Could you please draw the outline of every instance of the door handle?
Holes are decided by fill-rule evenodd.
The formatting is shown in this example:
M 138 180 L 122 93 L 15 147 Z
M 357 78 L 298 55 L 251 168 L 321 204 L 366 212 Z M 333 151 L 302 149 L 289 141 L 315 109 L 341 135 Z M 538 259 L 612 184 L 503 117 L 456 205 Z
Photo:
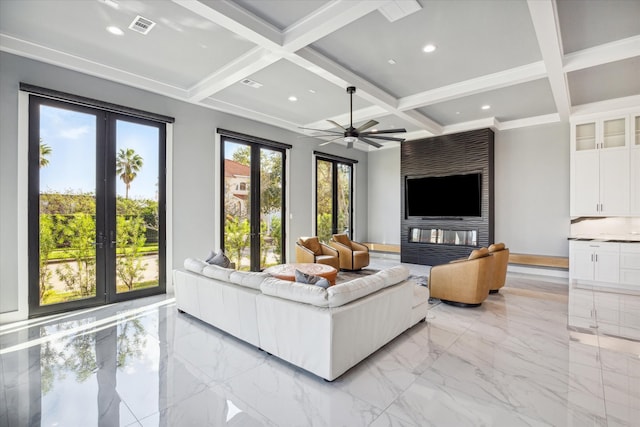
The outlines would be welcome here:
M 96 237 L 96 241 L 91 244 L 97 248 L 103 248 L 104 246 L 104 234 L 101 232 L 99 232 Z
M 114 232 L 112 229 L 110 232 L 110 247 L 112 248 L 116 247 L 117 242 L 116 241 L 114 236 Z

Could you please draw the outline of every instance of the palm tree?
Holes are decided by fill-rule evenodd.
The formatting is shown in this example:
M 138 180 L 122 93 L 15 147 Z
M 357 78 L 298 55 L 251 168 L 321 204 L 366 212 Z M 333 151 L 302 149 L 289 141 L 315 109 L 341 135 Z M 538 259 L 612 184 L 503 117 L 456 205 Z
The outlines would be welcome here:
M 46 144 L 42 144 L 42 139 L 40 139 L 40 145 L 39 152 L 40 150 L 39 165 L 40 167 L 44 167 L 48 165 L 50 161 L 46 158 L 52 153 L 52 151 L 51 147 Z
M 137 174 L 141 169 L 143 165 L 143 160 L 141 156 L 135 153 L 134 149 L 120 149 L 116 161 L 116 172 L 125 184 L 126 188 L 125 198 L 128 199 L 128 195 L 131 182 L 136 178 Z

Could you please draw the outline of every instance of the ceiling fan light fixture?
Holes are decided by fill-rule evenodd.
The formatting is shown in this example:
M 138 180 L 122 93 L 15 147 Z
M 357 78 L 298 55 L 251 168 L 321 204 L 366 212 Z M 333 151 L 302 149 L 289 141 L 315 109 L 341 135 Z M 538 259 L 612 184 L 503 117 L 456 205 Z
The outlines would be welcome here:
M 352 144 L 356 142 L 357 141 L 357 137 L 349 136 L 345 137 L 344 138 L 344 142 L 346 142 L 348 144 Z

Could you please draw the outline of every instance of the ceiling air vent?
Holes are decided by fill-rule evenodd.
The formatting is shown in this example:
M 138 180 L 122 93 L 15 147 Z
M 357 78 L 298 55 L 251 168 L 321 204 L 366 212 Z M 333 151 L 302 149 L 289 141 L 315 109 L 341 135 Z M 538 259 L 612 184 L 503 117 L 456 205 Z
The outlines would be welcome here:
M 244 79 L 240 82 L 243 84 L 249 86 L 253 88 L 258 88 L 262 87 L 262 84 L 259 83 L 250 79 Z
M 148 34 L 148 33 L 156 24 L 156 23 L 139 15 L 132 21 L 133 22 L 129 25 L 129 29 L 140 33 L 144 35 Z

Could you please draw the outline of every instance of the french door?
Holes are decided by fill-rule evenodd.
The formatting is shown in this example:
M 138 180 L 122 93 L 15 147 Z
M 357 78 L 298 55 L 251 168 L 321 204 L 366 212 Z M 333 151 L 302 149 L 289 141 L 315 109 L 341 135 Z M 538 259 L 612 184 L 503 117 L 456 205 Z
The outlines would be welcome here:
M 353 170 L 355 161 L 331 156 L 325 156 L 316 154 L 316 234 L 321 242 L 328 243 L 334 233 L 347 233 L 351 238 L 353 230 L 352 220 L 353 216 L 352 200 L 353 190 Z
M 165 249 L 164 224 L 165 152 L 166 124 L 76 104 L 30 95 L 29 134 L 29 316 L 35 316 L 108 303 L 166 292 L 166 284 L 164 275 Z
M 288 145 L 223 131 L 221 150 L 223 186 L 222 191 L 222 218 L 223 250 L 239 270 L 261 271 L 268 266 L 285 263 L 285 196 L 285 155 Z

